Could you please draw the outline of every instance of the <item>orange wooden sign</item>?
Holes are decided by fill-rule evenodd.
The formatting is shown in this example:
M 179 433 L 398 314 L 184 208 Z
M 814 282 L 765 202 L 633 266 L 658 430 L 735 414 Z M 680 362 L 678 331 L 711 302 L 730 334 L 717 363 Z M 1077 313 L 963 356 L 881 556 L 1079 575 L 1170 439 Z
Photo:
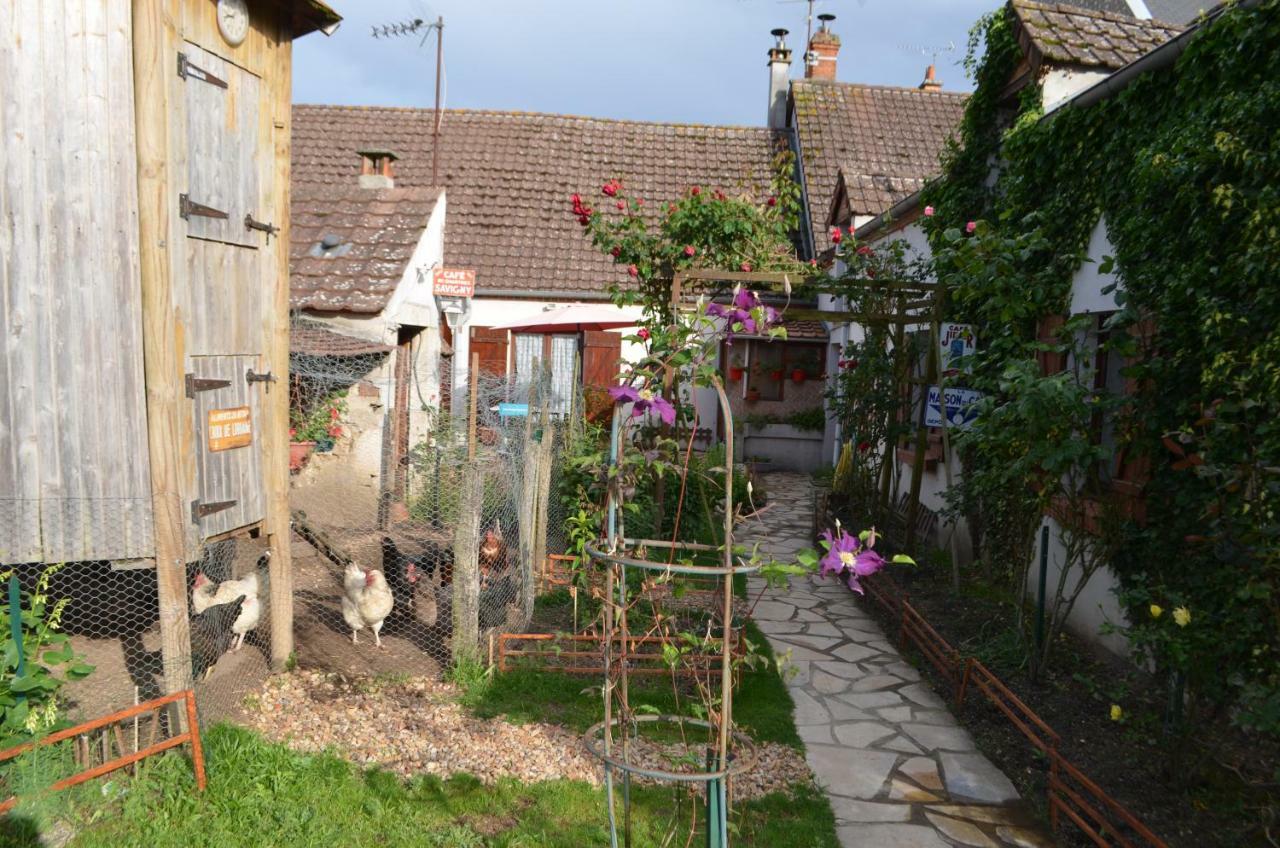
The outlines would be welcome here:
M 252 443 L 252 424 L 250 407 L 244 406 L 226 409 L 213 409 L 208 412 L 207 445 L 210 452 L 222 451 L 247 446 Z

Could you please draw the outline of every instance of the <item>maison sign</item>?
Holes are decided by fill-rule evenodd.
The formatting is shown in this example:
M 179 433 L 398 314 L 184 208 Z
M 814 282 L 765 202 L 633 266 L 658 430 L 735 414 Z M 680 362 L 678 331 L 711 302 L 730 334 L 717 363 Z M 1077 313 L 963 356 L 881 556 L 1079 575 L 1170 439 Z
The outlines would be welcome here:
M 980 392 L 971 389 L 947 387 L 945 391 L 946 401 L 946 426 L 956 428 L 966 428 L 976 419 L 977 413 L 976 403 L 983 397 Z M 930 427 L 944 426 L 939 401 L 939 386 L 929 386 L 925 411 L 925 426 Z
M 476 272 L 472 269 L 453 269 L 436 267 L 433 274 L 433 292 L 437 297 L 470 298 L 474 296 Z
M 217 452 L 250 445 L 252 441 L 251 411 L 247 405 L 228 409 L 212 409 L 208 411 L 207 444 L 209 452 Z

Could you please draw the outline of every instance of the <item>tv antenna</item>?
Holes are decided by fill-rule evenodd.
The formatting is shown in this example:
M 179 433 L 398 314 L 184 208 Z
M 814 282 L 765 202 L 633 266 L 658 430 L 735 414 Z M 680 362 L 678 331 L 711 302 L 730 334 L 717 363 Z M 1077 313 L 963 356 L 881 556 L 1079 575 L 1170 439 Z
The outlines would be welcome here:
M 424 47 L 433 30 L 437 35 L 435 94 L 432 158 L 432 187 L 439 186 L 438 168 L 441 121 L 441 85 L 443 69 L 443 40 L 444 22 L 442 16 L 438 16 L 436 21 L 428 22 L 421 17 L 372 27 L 372 35 L 375 39 L 404 37 L 421 33 L 420 47 Z
M 916 45 L 906 44 L 900 45 L 900 49 L 910 52 L 917 52 L 926 58 L 930 59 L 931 64 L 936 66 L 939 55 L 942 54 L 954 53 L 956 50 L 956 45 L 954 41 L 950 41 L 945 45 Z

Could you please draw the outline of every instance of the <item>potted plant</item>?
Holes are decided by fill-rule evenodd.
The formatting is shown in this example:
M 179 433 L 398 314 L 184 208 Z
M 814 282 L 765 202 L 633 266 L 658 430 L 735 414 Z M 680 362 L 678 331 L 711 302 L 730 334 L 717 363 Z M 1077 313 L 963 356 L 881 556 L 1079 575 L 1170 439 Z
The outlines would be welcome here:
M 807 377 L 806 371 L 802 368 L 797 366 L 791 371 L 791 378 L 794 383 L 800 384 L 804 383 Z
M 296 427 L 290 427 L 289 468 L 291 473 L 295 473 L 301 470 L 307 462 L 312 451 L 317 443 L 313 440 L 301 440 L 297 438 L 297 431 Z
M 346 409 L 345 391 L 328 396 L 314 406 L 310 412 L 304 412 L 301 408 L 290 409 L 290 470 L 296 472 L 306 464 L 313 451 L 326 452 L 332 450 L 336 440 L 344 433 L 340 422 Z
M 758 389 L 754 388 L 749 388 L 746 393 L 746 401 L 749 403 L 754 403 L 760 400 L 761 395 Z
M 769 371 L 770 379 L 777 381 L 781 381 L 783 377 L 783 370 L 780 368 Z
M 737 382 L 741 380 L 744 374 L 744 366 L 741 357 L 735 354 L 728 367 L 728 374 L 730 382 Z

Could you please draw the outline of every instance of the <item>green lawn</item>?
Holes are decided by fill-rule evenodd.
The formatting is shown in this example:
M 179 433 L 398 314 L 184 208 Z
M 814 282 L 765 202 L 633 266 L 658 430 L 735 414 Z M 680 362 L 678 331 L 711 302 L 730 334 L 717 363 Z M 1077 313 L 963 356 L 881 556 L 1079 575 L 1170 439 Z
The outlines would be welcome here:
M 182 755 L 163 756 L 145 764 L 138 778 L 119 776 L 24 806 L 0 824 L 0 847 L 33 848 L 42 844 L 38 835 L 53 819 L 67 820 L 78 834 L 68 848 L 145 848 L 315 846 L 388 844 L 437 848 L 522 848 L 580 848 L 609 845 L 603 790 L 570 780 L 527 785 L 511 779 L 488 787 L 466 774 L 446 780 L 425 776 L 406 782 L 388 772 L 361 769 L 334 755 L 303 755 L 237 727 L 217 726 L 206 734 L 209 787 L 203 795 L 195 794 L 189 761 Z M 598 677 L 518 670 L 472 681 L 462 701 L 475 715 L 520 723 L 545 721 L 583 732 L 602 718 Z M 816 790 L 796 786 L 795 791 L 734 804 L 731 825 L 736 845 L 782 848 L 836 848 L 835 821 L 826 798 Z M 792 717 L 794 706 L 775 667 L 744 671 L 735 696 L 734 721 L 758 742 L 775 742 L 803 750 Z M 699 799 L 665 787 L 639 787 L 633 791 L 635 848 L 685 845 Z M 679 705 L 669 680 L 649 677 L 631 680 L 631 703 L 688 715 L 688 700 Z M 539 599 L 540 612 L 554 617 L 568 599 L 554 595 Z M 746 637 L 761 645 L 765 638 L 752 621 L 746 623 Z M 699 833 L 691 844 L 703 844 Z
M 267 848 L 271 846 L 410 845 L 431 848 L 521 848 L 578 848 L 608 844 L 603 792 L 580 782 L 558 781 L 526 786 L 510 780 L 488 788 L 467 775 L 443 781 L 425 776 L 406 783 L 388 772 L 363 771 L 332 755 L 300 755 L 239 728 L 219 725 L 208 732 L 209 787 L 202 796 L 195 792 L 189 763 L 182 755 L 157 758 L 113 801 L 102 801 L 101 790 L 77 793 L 72 820 L 79 833 L 68 848 L 199 848 Z M 802 848 L 832 848 L 836 845 L 831 808 L 819 792 L 803 791 L 793 795 L 779 794 L 734 806 L 738 844 Z M 635 789 L 635 846 L 659 846 L 673 827 L 681 832 L 671 844 L 684 845 L 693 799 L 676 800 L 668 788 Z M 40 844 L 22 809 L 0 826 L 0 844 L 26 847 Z

